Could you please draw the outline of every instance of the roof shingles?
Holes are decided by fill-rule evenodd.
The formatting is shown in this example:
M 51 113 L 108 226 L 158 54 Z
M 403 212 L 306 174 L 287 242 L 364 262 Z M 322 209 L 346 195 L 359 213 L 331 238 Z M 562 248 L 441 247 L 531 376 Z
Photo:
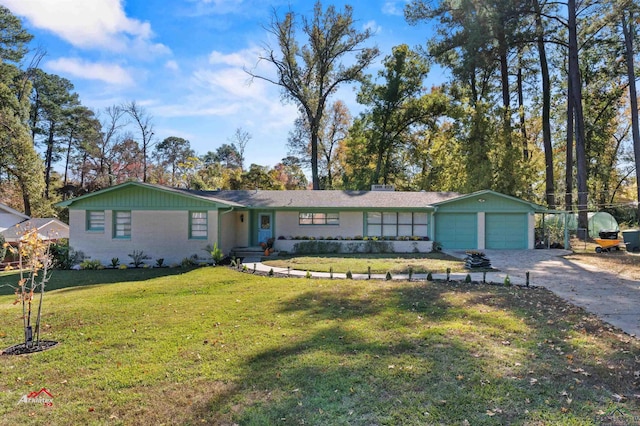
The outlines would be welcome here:
M 247 207 L 270 208 L 358 208 L 366 209 L 379 208 L 421 208 L 428 207 L 436 203 L 458 197 L 461 195 L 453 192 L 416 192 L 394 191 L 352 191 L 330 190 L 315 191 L 295 190 L 255 190 L 251 191 L 241 190 L 237 191 L 221 190 L 219 191 L 184 191 L 193 195 L 214 200 L 219 200 L 239 204 Z

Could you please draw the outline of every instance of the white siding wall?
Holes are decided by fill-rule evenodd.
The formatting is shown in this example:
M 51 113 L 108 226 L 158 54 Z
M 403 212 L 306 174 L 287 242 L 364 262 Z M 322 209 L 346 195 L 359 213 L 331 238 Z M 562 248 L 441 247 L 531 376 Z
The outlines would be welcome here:
M 132 259 L 127 255 L 135 250 L 141 250 L 151 258 L 146 264 L 154 265 L 156 259 L 163 258 L 165 264 L 179 263 L 184 258 L 196 254 L 201 258 L 208 258 L 207 253 L 203 250 L 206 245 L 215 243 L 218 237 L 217 228 L 218 214 L 215 210 L 208 213 L 208 239 L 189 239 L 189 211 L 132 211 L 132 230 L 130 239 L 113 239 L 112 234 L 112 214 L 110 210 L 105 211 L 105 232 L 86 232 L 85 210 L 71 210 L 70 212 L 70 245 L 74 250 L 83 252 L 86 258 L 99 260 L 105 265 L 109 265 L 114 257 L 119 258 L 121 264 L 128 264 Z
M 232 211 L 228 213 L 224 213 L 225 210 L 222 210 L 220 216 L 220 248 L 226 256 L 234 247 L 243 246 L 248 246 L 248 229 L 249 227 L 248 212 L 242 212 Z M 244 221 L 241 221 L 240 217 L 242 214 Z
M 280 236 L 289 237 L 303 236 L 314 237 L 322 236 L 323 237 L 335 237 L 339 236 L 346 237 L 353 237 L 357 235 L 363 236 L 363 212 L 339 212 L 339 225 L 299 225 L 299 212 L 295 211 L 277 211 L 275 217 L 275 232 L 274 236 L 276 239 Z

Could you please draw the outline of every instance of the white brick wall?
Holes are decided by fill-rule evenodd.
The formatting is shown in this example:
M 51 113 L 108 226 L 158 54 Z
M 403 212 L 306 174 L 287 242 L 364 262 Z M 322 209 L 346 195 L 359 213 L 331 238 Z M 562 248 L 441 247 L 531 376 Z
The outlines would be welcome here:
M 339 225 L 299 225 L 299 213 L 296 211 L 278 211 L 276 215 L 275 232 L 274 236 L 276 239 L 281 236 L 288 237 L 292 237 L 301 236 L 316 237 L 320 236 L 325 237 L 335 237 L 339 236 L 346 237 L 353 237 L 357 235 L 363 236 L 363 212 L 339 212 Z
M 153 259 L 144 262 L 153 266 L 157 258 L 163 258 L 166 265 L 180 263 L 182 259 L 196 254 L 201 258 L 210 258 L 203 249 L 208 244 L 212 244 L 218 240 L 217 228 L 218 214 L 215 210 L 208 213 L 208 239 L 189 239 L 189 211 L 132 211 L 132 230 L 130 239 L 116 239 L 112 237 L 112 211 L 105 211 L 105 231 L 99 232 L 86 230 L 85 210 L 71 210 L 70 211 L 70 245 L 74 250 L 83 252 L 86 258 L 99 260 L 105 265 L 111 264 L 111 259 L 115 257 L 119 258 L 121 264 L 128 264 L 132 259 L 127 255 L 136 250 L 141 250 Z

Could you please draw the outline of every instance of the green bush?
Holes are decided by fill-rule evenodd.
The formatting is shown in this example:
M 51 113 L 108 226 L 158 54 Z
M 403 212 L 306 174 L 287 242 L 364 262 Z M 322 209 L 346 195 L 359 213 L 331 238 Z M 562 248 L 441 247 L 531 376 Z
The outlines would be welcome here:
M 151 259 L 148 255 L 144 254 L 143 250 L 135 250 L 131 253 L 127 255 L 131 258 L 132 258 L 132 262 L 128 263 L 131 265 L 135 268 L 137 268 L 143 265 L 145 260 Z
M 224 258 L 225 257 L 223 252 L 218 246 L 216 242 L 213 246 L 209 245 L 207 246 L 205 250 L 209 252 L 213 260 L 214 264 L 214 266 L 221 264 L 220 263 Z
M 196 259 L 193 258 L 195 257 L 187 257 L 183 258 L 180 264 L 181 267 L 192 267 L 196 265 L 197 264 Z
M 80 263 L 80 265 L 81 269 L 88 270 L 96 270 L 101 269 L 102 265 L 100 261 L 96 259 L 97 260 L 85 260 Z
M 0 236 L 0 262 L 4 261 L 7 252 L 7 248 L 5 245 L 5 239 L 3 235 L 1 233 Z
M 328 253 L 339 253 L 341 248 L 341 244 L 337 242 L 327 241 L 310 240 L 294 244 L 293 251 L 297 254 L 305 254 Z
M 80 261 L 84 257 L 81 252 L 76 252 L 71 249 L 69 245 L 68 239 L 61 239 L 50 245 L 50 251 L 53 261 L 53 268 L 60 269 L 69 269 Z M 0 249 L 0 255 L 2 255 L 1 248 Z M 0 259 L 4 259 L 3 255 Z

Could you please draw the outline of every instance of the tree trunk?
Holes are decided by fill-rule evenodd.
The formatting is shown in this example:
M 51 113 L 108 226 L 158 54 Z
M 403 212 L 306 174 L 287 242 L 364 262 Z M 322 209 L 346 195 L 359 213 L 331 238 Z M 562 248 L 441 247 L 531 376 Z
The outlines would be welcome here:
M 553 161 L 553 151 L 550 120 L 551 98 L 551 88 L 548 64 L 544 39 L 544 27 L 542 22 L 540 5 L 539 0 L 533 0 L 536 16 L 536 27 L 537 47 L 539 55 L 540 67 L 542 83 L 542 124 L 543 142 L 545 161 L 545 189 L 547 206 L 551 209 L 556 209 L 554 172 Z
M 569 211 L 573 211 L 573 166 L 574 158 L 573 154 L 574 148 L 574 131 L 573 108 L 573 103 L 571 93 L 571 80 L 568 81 L 567 96 L 567 116 L 566 139 L 566 153 L 565 176 L 565 210 Z
M 315 130 L 312 126 L 311 135 L 311 161 L 312 183 L 312 190 L 320 190 L 320 185 L 318 173 L 318 132 L 317 125 L 315 125 Z
M 47 148 L 45 158 L 45 197 L 48 201 L 49 197 L 49 192 L 51 172 L 52 166 L 53 157 L 54 141 L 54 126 L 53 122 L 49 122 L 49 133 L 47 143 Z
M 74 132 L 71 129 L 68 139 L 65 161 L 64 174 L 64 179 L 63 186 L 66 186 L 68 182 L 68 172 L 71 155 L 73 136 Z
M 625 56 L 627 68 L 632 125 L 632 136 L 633 142 L 636 177 L 636 182 L 640 182 L 640 130 L 638 112 L 638 106 L 634 65 L 634 50 L 633 46 L 634 28 L 633 26 L 634 20 L 633 12 L 630 11 L 628 23 L 624 12 L 622 13 L 621 20 L 625 43 Z M 640 201 L 640 183 L 637 187 L 637 200 Z M 640 202 L 636 214 L 640 221 Z
M 569 40 L 568 44 L 569 48 L 569 81 L 571 81 L 571 96 L 573 104 L 575 136 L 576 157 L 578 212 L 578 227 L 584 229 L 588 228 L 587 205 L 588 196 L 587 179 L 586 144 L 585 138 L 584 121 L 582 106 L 581 81 L 580 76 L 578 56 L 577 30 L 576 13 L 576 0 L 568 0 L 568 20 Z

